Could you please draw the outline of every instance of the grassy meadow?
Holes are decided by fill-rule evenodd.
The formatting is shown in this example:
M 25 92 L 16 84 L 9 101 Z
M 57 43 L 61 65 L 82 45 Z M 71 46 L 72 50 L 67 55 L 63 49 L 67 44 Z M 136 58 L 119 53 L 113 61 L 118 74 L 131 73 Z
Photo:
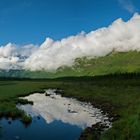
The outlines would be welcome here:
M 52 88 L 59 88 L 64 90 L 63 96 L 74 97 L 80 100 L 90 102 L 97 107 L 102 109 L 106 112 L 110 113 L 110 116 L 120 116 L 115 120 L 114 120 L 112 128 L 99 135 L 98 139 L 107 140 L 139 140 L 140 136 L 140 74 L 125 74 L 121 75 L 112 75 L 92 77 L 72 77 L 53 79 L 49 80 L 33 79 L 35 80 L 27 79 L 0 79 L 0 113 L 1 117 L 4 116 L 15 118 L 19 117 L 26 122 L 30 121 L 30 119 L 24 112 L 17 109 L 16 106 L 17 103 L 27 103 L 27 101 L 17 99 L 20 96 L 24 96 L 37 91 L 43 91 L 43 89 Z M 86 139 L 93 139 L 97 139 L 97 137 L 95 138 L 95 132 L 86 135 Z

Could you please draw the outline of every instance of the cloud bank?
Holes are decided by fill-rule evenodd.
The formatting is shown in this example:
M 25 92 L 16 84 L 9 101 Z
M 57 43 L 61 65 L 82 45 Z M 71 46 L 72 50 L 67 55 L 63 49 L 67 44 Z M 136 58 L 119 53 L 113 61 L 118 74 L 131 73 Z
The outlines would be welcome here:
M 124 22 L 121 18 L 116 20 L 110 26 L 98 29 L 99 30 L 92 31 L 86 34 L 87 33 L 82 32 L 79 34 L 65 38 L 59 41 L 55 41 L 50 38 L 46 38 L 46 39 L 42 45 L 38 46 L 32 45 L 32 44 L 24 46 L 19 46 L 10 43 L 5 46 L 1 46 L 0 49 L 0 69 L 7 69 L 5 70 L 14 69 L 24 69 L 33 71 L 36 70 L 45 70 L 49 71 L 56 70 L 60 67 L 63 66 L 69 66 L 73 65 L 75 59 L 78 58 L 84 57 L 84 56 L 93 58 L 107 55 L 113 51 L 122 52 L 133 51 L 135 50 L 140 51 L 140 15 L 138 14 L 134 14 L 134 15 L 131 19 L 126 22 Z

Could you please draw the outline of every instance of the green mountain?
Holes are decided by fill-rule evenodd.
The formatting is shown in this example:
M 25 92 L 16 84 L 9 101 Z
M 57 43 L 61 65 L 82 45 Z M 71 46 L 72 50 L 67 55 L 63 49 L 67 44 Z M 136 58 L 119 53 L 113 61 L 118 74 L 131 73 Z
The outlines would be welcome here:
M 32 71 L 16 70 L 12 70 L 8 71 L 2 70 L 0 72 L 0 77 L 14 77 L 37 78 L 53 78 L 57 77 L 74 76 L 89 76 L 102 75 L 118 73 L 123 73 L 140 72 L 140 52 L 135 51 L 131 51 L 129 52 L 113 52 L 107 55 L 107 56 L 95 58 L 85 58 L 87 57 L 81 58 L 77 58 L 75 61 L 74 65 L 70 67 L 66 66 L 60 67 L 56 72 L 38 71 Z

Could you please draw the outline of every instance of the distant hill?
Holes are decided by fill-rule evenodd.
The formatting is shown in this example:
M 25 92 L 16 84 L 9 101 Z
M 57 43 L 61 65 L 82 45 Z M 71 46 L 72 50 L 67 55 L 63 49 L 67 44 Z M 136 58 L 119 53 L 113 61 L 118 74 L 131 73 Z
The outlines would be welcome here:
M 56 72 L 38 71 L 34 71 L 16 70 L 11 70 L 7 71 L 3 70 L 0 70 L 0 77 L 18 77 L 23 78 L 21 77 L 28 78 L 53 78 L 57 77 L 74 76 L 89 76 L 102 75 L 118 73 L 123 73 L 140 72 L 140 52 L 135 51 L 131 51 L 129 52 L 113 52 L 107 55 L 107 56 L 96 58 L 85 58 L 87 57 L 81 58 L 77 58 L 75 61 L 74 65 L 70 67 L 64 66 L 59 68 Z

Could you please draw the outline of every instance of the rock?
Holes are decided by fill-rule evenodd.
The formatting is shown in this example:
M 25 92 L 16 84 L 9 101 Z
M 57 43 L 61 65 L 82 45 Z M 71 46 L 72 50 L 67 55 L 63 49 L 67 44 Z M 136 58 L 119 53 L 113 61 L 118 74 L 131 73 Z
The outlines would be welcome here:
M 37 119 L 40 120 L 40 116 L 37 116 Z
M 55 91 L 56 94 L 64 94 L 64 91 L 61 89 L 57 88 Z
M 46 93 L 45 96 L 50 96 L 50 95 Z
M 79 113 L 76 111 L 68 109 L 68 112 L 71 113 Z
M 8 124 L 11 124 L 13 122 L 9 121 L 8 120 Z

